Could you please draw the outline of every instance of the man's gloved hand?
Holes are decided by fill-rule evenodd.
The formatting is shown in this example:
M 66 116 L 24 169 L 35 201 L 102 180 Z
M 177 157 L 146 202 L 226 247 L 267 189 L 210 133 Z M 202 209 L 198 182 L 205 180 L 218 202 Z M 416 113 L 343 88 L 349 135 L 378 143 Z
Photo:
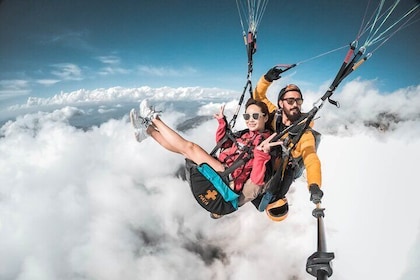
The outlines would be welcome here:
M 310 194 L 310 201 L 311 201 L 315 204 L 317 204 L 321 202 L 321 198 L 323 197 L 323 192 L 319 187 L 317 184 L 311 184 L 309 188 Z
M 282 72 L 283 71 L 276 66 L 268 70 L 268 71 L 264 76 L 265 79 L 269 82 L 274 82 L 272 81 L 277 80 L 281 77 L 280 75 Z

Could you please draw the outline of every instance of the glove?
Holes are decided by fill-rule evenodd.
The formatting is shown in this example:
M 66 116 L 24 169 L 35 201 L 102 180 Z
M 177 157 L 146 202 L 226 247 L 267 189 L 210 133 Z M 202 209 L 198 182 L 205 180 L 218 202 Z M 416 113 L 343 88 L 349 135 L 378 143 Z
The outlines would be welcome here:
M 280 75 L 283 71 L 276 66 L 268 70 L 268 71 L 264 76 L 265 79 L 269 82 L 274 82 L 272 81 L 277 80 L 281 77 Z
M 311 201 L 315 204 L 317 204 L 321 202 L 321 198 L 323 197 L 323 192 L 319 187 L 317 184 L 311 184 L 309 188 L 310 194 L 310 201 Z

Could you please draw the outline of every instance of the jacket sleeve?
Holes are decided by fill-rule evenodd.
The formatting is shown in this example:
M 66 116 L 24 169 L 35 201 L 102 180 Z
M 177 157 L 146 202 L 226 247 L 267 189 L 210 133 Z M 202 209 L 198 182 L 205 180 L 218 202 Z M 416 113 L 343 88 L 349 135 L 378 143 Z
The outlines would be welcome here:
M 227 123 L 225 118 L 221 119 L 217 119 L 219 124 L 217 129 L 216 132 L 216 142 L 219 142 L 226 134 Z
M 277 109 L 277 106 L 274 104 L 267 98 L 266 93 L 268 88 L 271 84 L 272 83 L 268 81 L 262 76 L 259 80 L 256 86 L 253 94 L 253 98 L 256 100 L 264 102 L 267 106 L 269 110 L 270 114 L 271 113 Z
M 307 180 L 308 188 L 312 184 L 317 184 L 320 188 L 322 182 L 321 167 L 321 163 L 316 152 L 315 139 L 311 131 L 305 131 L 302 137 L 298 143 L 296 151 L 300 153 L 302 157 L 306 171 L 307 175 Z
M 255 184 L 261 186 L 264 184 L 264 180 L 266 169 L 266 163 L 270 160 L 270 156 L 269 154 L 255 148 L 254 149 L 254 155 L 251 173 L 250 176 L 251 181 Z

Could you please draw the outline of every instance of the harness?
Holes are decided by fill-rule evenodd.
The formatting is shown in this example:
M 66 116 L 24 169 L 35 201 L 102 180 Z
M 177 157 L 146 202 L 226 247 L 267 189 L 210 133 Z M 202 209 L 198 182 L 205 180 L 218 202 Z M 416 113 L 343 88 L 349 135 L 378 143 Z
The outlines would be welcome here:
M 307 131 L 311 132 L 315 140 L 315 150 L 317 150 L 321 139 L 321 134 L 304 123 L 302 123 L 289 130 L 289 131 L 283 141 L 282 150 L 283 156 L 282 154 L 283 159 L 288 159 L 288 163 L 286 167 L 289 166 L 294 169 L 294 179 L 299 178 L 302 174 L 304 169 L 305 169 L 302 156 L 295 158 L 290 155 L 291 152 L 299 141 L 302 135 Z M 276 124 L 280 131 L 284 125 L 282 123 L 278 125 L 280 117 L 276 119 Z M 301 114 L 306 117 L 307 117 L 307 114 Z
M 321 134 L 309 127 L 308 119 L 303 122 L 299 120 L 304 120 L 308 118 L 308 114 L 302 114 L 302 116 L 296 123 L 289 127 L 284 126 L 279 118 L 276 119 L 276 130 L 281 131 L 280 133 L 283 144 L 278 148 L 273 150 L 271 154 L 272 158 L 271 163 L 273 172 L 270 174 L 266 174 L 266 192 L 255 199 L 253 203 L 261 212 L 265 210 L 268 204 L 285 196 L 294 180 L 298 178 L 302 175 L 305 168 L 302 156 L 295 158 L 290 154 L 305 132 L 306 131 L 310 131 L 314 137 L 315 141 L 315 148 L 317 151 L 321 138 Z
M 237 139 L 241 139 L 243 135 L 249 132 L 249 129 L 245 129 L 237 132 L 233 132 L 227 127 L 225 136 L 217 143 L 215 149 L 209 154 L 216 158 L 217 156 L 217 152 L 221 153 L 225 150 L 224 146 L 228 141 L 232 141 L 232 145 L 229 145 L 229 148 L 236 146 L 237 148 L 237 153 L 227 156 L 222 163 L 225 163 L 235 156 L 238 155 L 236 159 L 222 172 L 221 171 L 220 175 L 227 178 L 229 182 L 232 182 L 244 172 L 244 168 L 247 162 L 253 158 L 253 150 L 256 146 L 252 144 L 254 142 L 255 136 L 251 139 L 247 139 L 250 143 L 245 144 L 238 142 Z M 235 177 L 234 177 L 232 173 L 242 166 L 242 172 Z
M 198 165 L 186 158 L 186 177 L 195 198 L 200 205 L 209 212 L 224 215 L 238 210 L 238 203 L 239 193 L 235 192 L 230 186 L 235 179 L 232 174 L 234 171 L 242 166 L 244 168 L 247 162 L 253 158 L 253 150 L 255 146 L 253 143 L 255 138 L 250 139 L 250 143 L 243 145 L 236 140 L 241 137 L 250 130 L 246 129 L 238 132 L 232 132 L 228 127 L 225 136 L 218 142 L 210 154 L 211 156 L 216 157 L 218 152 L 223 152 L 225 144 L 232 141 L 233 145 L 229 145 L 229 148 L 236 144 L 239 154 L 235 160 L 222 172 L 217 172 L 206 163 Z M 241 176 L 243 170 L 237 177 Z

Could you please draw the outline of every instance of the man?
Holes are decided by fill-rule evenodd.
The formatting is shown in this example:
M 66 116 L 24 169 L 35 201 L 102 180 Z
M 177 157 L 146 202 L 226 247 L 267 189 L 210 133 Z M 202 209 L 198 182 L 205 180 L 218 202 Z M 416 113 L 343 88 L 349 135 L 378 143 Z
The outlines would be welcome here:
M 298 142 L 293 146 L 289 143 L 285 143 L 286 148 L 292 147 L 289 155 L 283 153 L 281 158 L 282 162 L 276 166 L 277 172 L 282 171 L 281 175 L 276 181 L 277 188 L 276 193 L 266 209 L 270 209 L 271 206 L 273 210 L 279 205 L 278 201 L 284 197 L 294 179 L 300 176 L 297 163 L 302 161 L 307 173 L 307 183 L 310 194 L 310 200 L 316 204 L 320 203 L 323 193 L 320 189 L 321 183 L 321 164 L 316 152 L 316 139 L 315 135 L 319 134 L 311 129 L 312 123 L 309 128 L 305 130 Z M 267 104 L 271 114 L 275 114 L 272 125 L 274 130 L 279 133 L 299 119 L 302 115 L 301 106 L 303 102 L 303 97 L 300 88 L 293 84 L 288 85 L 279 92 L 277 100 L 277 106 L 270 101 L 266 95 L 267 90 L 274 80 L 278 80 L 280 77 L 281 70 L 275 67 L 269 70 L 258 82 L 253 95 L 254 99 L 262 101 Z M 281 138 L 285 141 L 291 140 L 299 134 L 296 130 L 303 129 L 299 125 Z M 273 220 L 276 220 L 276 215 L 271 215 L 267 213 Z M 273 191 L 272 185 L 270 190 Z

